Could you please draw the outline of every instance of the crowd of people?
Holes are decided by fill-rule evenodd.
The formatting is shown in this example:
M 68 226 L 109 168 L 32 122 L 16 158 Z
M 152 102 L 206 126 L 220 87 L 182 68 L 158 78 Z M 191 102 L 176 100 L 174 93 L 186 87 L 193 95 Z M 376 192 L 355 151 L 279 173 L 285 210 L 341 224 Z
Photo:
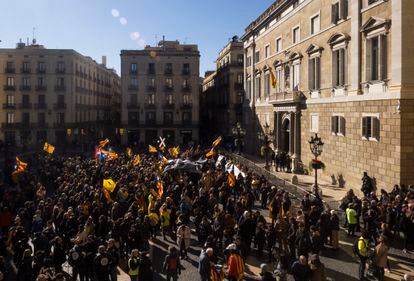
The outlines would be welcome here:
M 198 271 L 202 281 L 243 280 L 246 258 L 255 252 L 258 257 L 266 256 L 266 264 L 261 265 L 263 281 L 286 280 L 289 273 L 297 281 L 326 280 L 326 269 L 319 257 L 324 248 L 338 250 L 341 218 L 337 211 L 327 209 L 318 195 L 306 194 L 299 201 L 282 188 L 273 185 L 265 178 L 223 156 L 218 162 L 217 156 L 201 163 L 197 171 L 176 170 L 162 171 L 166 163 L 159 153 L 142 153 L 138 164 L 132 155 L 124 154 L 113 160 L 100 160 L 93 157 L 64 157 L 43 155 L 31 160 L 27 170 L 19 175 L 16 181 L 2 190 L 0 220 L 1 239 L 0 244 L 0 280 L 39 281 L 63 280 L 100 281 L 116 281 L 119 265 L 129 276 L 132 281 L 153 281 L 154 277 L 150 252 L 151 243 L 159 239 L 175 241 L 175 245 L 168 248 L 162 268 L 167 280 L 178 280 L 182 269 L 181 260 L 189 259 L 188 252 L 193 243 L 191 239 L 193 228 L 202 249 L 198 262 Z M 358 239 L 355 252 L 361 261 L 360 278 L 364 278 L 365 262 L 375 252 L 376 275 L 380 281 L 387 266 L 387 252 L 394 238 L 403 232 L 407 248 L 412 243 L 414 218 L 413 191 L 408 188 L 396 186 L 391 194 L 381 190 L 381 196 L 377 198 L 372 190 L 361 200 L 350 190 L 340 206 L 346 214 L 345 223 L 350 235 L 362 230 L 362 236 Z M 206 152 L 198 148 L 181 155 L 192 162 L 205 157 Z M 233 183 L 229 181 L 228 161 L 237 165 L 240 170 Z M 111 179 L 117 184 L 110 193 L 103 187 L 104 179 Z M 269 221 L 260 210 L 269 208 Z M 257 200 L 262 208 L 254 208 Z

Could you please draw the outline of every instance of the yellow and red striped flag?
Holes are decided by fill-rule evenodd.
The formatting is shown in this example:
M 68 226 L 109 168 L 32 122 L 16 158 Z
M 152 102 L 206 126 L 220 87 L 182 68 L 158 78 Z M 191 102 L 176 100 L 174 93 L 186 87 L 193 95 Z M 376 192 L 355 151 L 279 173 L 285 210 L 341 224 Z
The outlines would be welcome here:
M 149 147 L 149 153 L 157 153 L 157 148 L 151 145 L 147 146 Z
M 132 161 L 133 166 L 137 166 L 141 163 L 141 159 L 139 155 L 138 153 L 137 156 L 136 154 Z
M 228 175 L 228 183 L 231 188 L 233 188 L 235 186 L 236 180 L 235 174 L 232 172 L 231 171 Z
M 12 175 L 16 175 L 22 173 L 26 168 L 28 164 L 24 162 L 22 162 L 16 155 L 16 166 L 15 170 L 12 174 Z
M 102 148 L 103 148 L 110 142 L 109 139 L 106 139 L 99 142 L 99 147 Z
M 277 80 L 275 76 L 271 67 L 269 68 L 271 77 L 271 82 L 272 88 L 276 88 L 277 84 Z
M 45 143 L 43 149 L 45 151 L 50 154 L 54 154 L 53 153 L 55 149 L 56 148 L 52 145 L 46 142 Z
M 217 147 L 221 142 L 222 141 L 222 137 L 220 136 L 213 142 L 212 146 L 215 147 Z
M 214 147 L 212 148 L 211 149 L 206 155 L 207 158 L 211 158 L 214 157 L 215 154 Z

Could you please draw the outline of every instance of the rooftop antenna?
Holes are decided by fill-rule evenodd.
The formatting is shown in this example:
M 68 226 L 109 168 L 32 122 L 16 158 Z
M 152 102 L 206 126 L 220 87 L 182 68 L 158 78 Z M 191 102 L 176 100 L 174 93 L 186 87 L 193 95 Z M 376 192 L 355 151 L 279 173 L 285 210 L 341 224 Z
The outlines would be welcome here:
M 163 35 L 163 48 L 165 51 L 165 35 Z
M 37 28 L 33 27 L 32 32 L 32 37 L 33 35 L 32 40 L 32 44 L 35 45 L 36 44 L 35 33 L 35 29 Z
M 158 46 L 158 37 L 156 33 L 155 35 L 155 45 L 153 46 Z

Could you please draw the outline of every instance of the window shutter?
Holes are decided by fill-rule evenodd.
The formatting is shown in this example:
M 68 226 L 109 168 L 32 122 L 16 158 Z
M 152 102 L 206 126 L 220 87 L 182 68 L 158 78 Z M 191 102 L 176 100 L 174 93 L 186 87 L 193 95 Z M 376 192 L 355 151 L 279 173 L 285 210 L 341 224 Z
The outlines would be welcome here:
M 331 22 L 334 24 L 336 24 L 338 20 L 338 6 L 337 4 L 333 4 L 331 7 Z
M 331 131 L 332 133 L 336 133 L 335 128 L 335 116 L 331 116 Z
M 362 136 L 366 138 L 369 136 L 367 136 L 368 134 L 367 135 L 368 127 L 368 118 L 370 117 L 363 117 L 362 120 Z
M 343 117 L 339 117 L 339 121 L 340 127 L 339 131 L 344 137 L 345 135 L 345 118 Z
M 339 68 L 338 57 L 339 51 L 337 50 L 332 52 L 332 85 L 333 87 L 338 86 L 338 66 Z
M 314 59 L 309 59 L 309 90 L 313 90 L 315 88 L 314 85 L 314 80 L 315 76 L 314 74 L 315 66 L 314 68 L 315 63 Z
M 338 50 L 338 83 L 341 87 L 342 86 L 345 84 L 344 81 L 344 65 L 345 67 L 344 58 L 344 49 L 339 49 L 341 50 Z
M 320 70 L 321 72 L 320 65 L 320 57 L 316 57 L 315 60 L 315 89 L 320 89 Z
M 341 6 L 340 11 L 341 15 L 341 19 L 347 19 L 348 15 L 348 0 L 341 0 L 340 4 Z
M 388 75 L 387 74 L 387 36 L 385 35 L 381 35 L 380 38 L 380 61 L 381 69 L 380 67 L 381 75 L 381 79 L 383 80 L 387 79 Z
M 364 80 L 368 81 L 372 80 L 371 66 L 372 64 L 372 43 L 371 39 L 366 39 L 366 52 L 365 50 L 366 56 L 365 55 L 366 63 L 366 79 Z
M 372 127 L 373 125 L 372 133 L 372 137 L 377 138 L 375 139 L 379 140 L 380 134 L 380 123 L 378 118 L 374 117 L 372 117 Z

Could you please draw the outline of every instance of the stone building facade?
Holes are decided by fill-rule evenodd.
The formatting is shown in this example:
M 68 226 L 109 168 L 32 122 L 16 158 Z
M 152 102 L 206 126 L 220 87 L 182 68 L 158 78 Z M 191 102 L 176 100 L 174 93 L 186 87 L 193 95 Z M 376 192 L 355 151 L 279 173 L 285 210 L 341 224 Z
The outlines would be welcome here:
M 244 120 L 247 126 L 262 130 L 267 123 L 273 130 L 273 145 L 276 151 L 287 151 L 292 159 L 293 171 L 298 173 L 306 171 L 313 156 L 310 151 L 308 141 L 311 135 L 318 133 L 325 143 L 321 159 L 327 165 L 323 175 L 336 183 L 340 180 L 346 187 L 358 189 L 363 171 L 374 177 L 378 188 L 391 189 L 395 183 L 409 184 L 414 182 L 414 147 L 412 143 L 414 132 L 413 81 L 414 61 L 410 56 L 414 40 L 410 29 L 413 25 L 414 2 L 407 0 L 396 1 L 376 0 L 351 1 L 347 0 L 281 0 L 274 3 L 258 18 L 247 27 L 243 36 L 245 52 L 245 72 L 246 110 L 249 115 Z M 253 153 L 259 144 L 254 130 L 246 139 Z M 269 86 L 273 74 L 277 81 L 276 87 Z
M 238 122 L 242 122 L 242 107 L 244 100 L 244 89 L 243 85 L 244 81 L 243 77 L 244 73 L 243 69 L 244 51 L 243 44 L 236 35 L 220 52 L 216 62 L 216 68 L 215 72 L 205 77 L 202 84 L 203 93 L 209 103 L 202 107 L 202 111 L 208 111 L 210 118 L 206 122 L 206 126 L 211 127 L 210 134 L 210 138 L 217 135 L 228 136 L 232 134 L 232 128 Z
M 121 50 L 122 101 L 122 140 L 124 144 L 153 144 L 161 136 L 167 138 L 167 144 L 190 144 L 199 140 L 199 97 L 200 93 L 199 70 L 199 61 L 200 55 L 197 45 L 181 44 L 177 41 L 166 41 L 162 40 L 156 47 L 147 46 L 142 50 Z
M 104 56 L 102 63 L 98 63 L 91 58 L 69 49 L 48 49 L 34 42 L 30 46 L 19 42 L 16 49 L 0 49 L 0 79 L 3 84 L 0 90 L 0 104 L 2 104 L 0 118 L 1 127 L 0 139 L 10 145 L 28 147 L 36 145 L 41 146 L 46 141 L 61 147 L 71 143 L 76 144 L 95 142 L 98 138 L 114 134 L 120 107 L 116 107 L 116 101 L 120 96 L 120 78 L 114 70 L 106 68 L 106 60 Z

